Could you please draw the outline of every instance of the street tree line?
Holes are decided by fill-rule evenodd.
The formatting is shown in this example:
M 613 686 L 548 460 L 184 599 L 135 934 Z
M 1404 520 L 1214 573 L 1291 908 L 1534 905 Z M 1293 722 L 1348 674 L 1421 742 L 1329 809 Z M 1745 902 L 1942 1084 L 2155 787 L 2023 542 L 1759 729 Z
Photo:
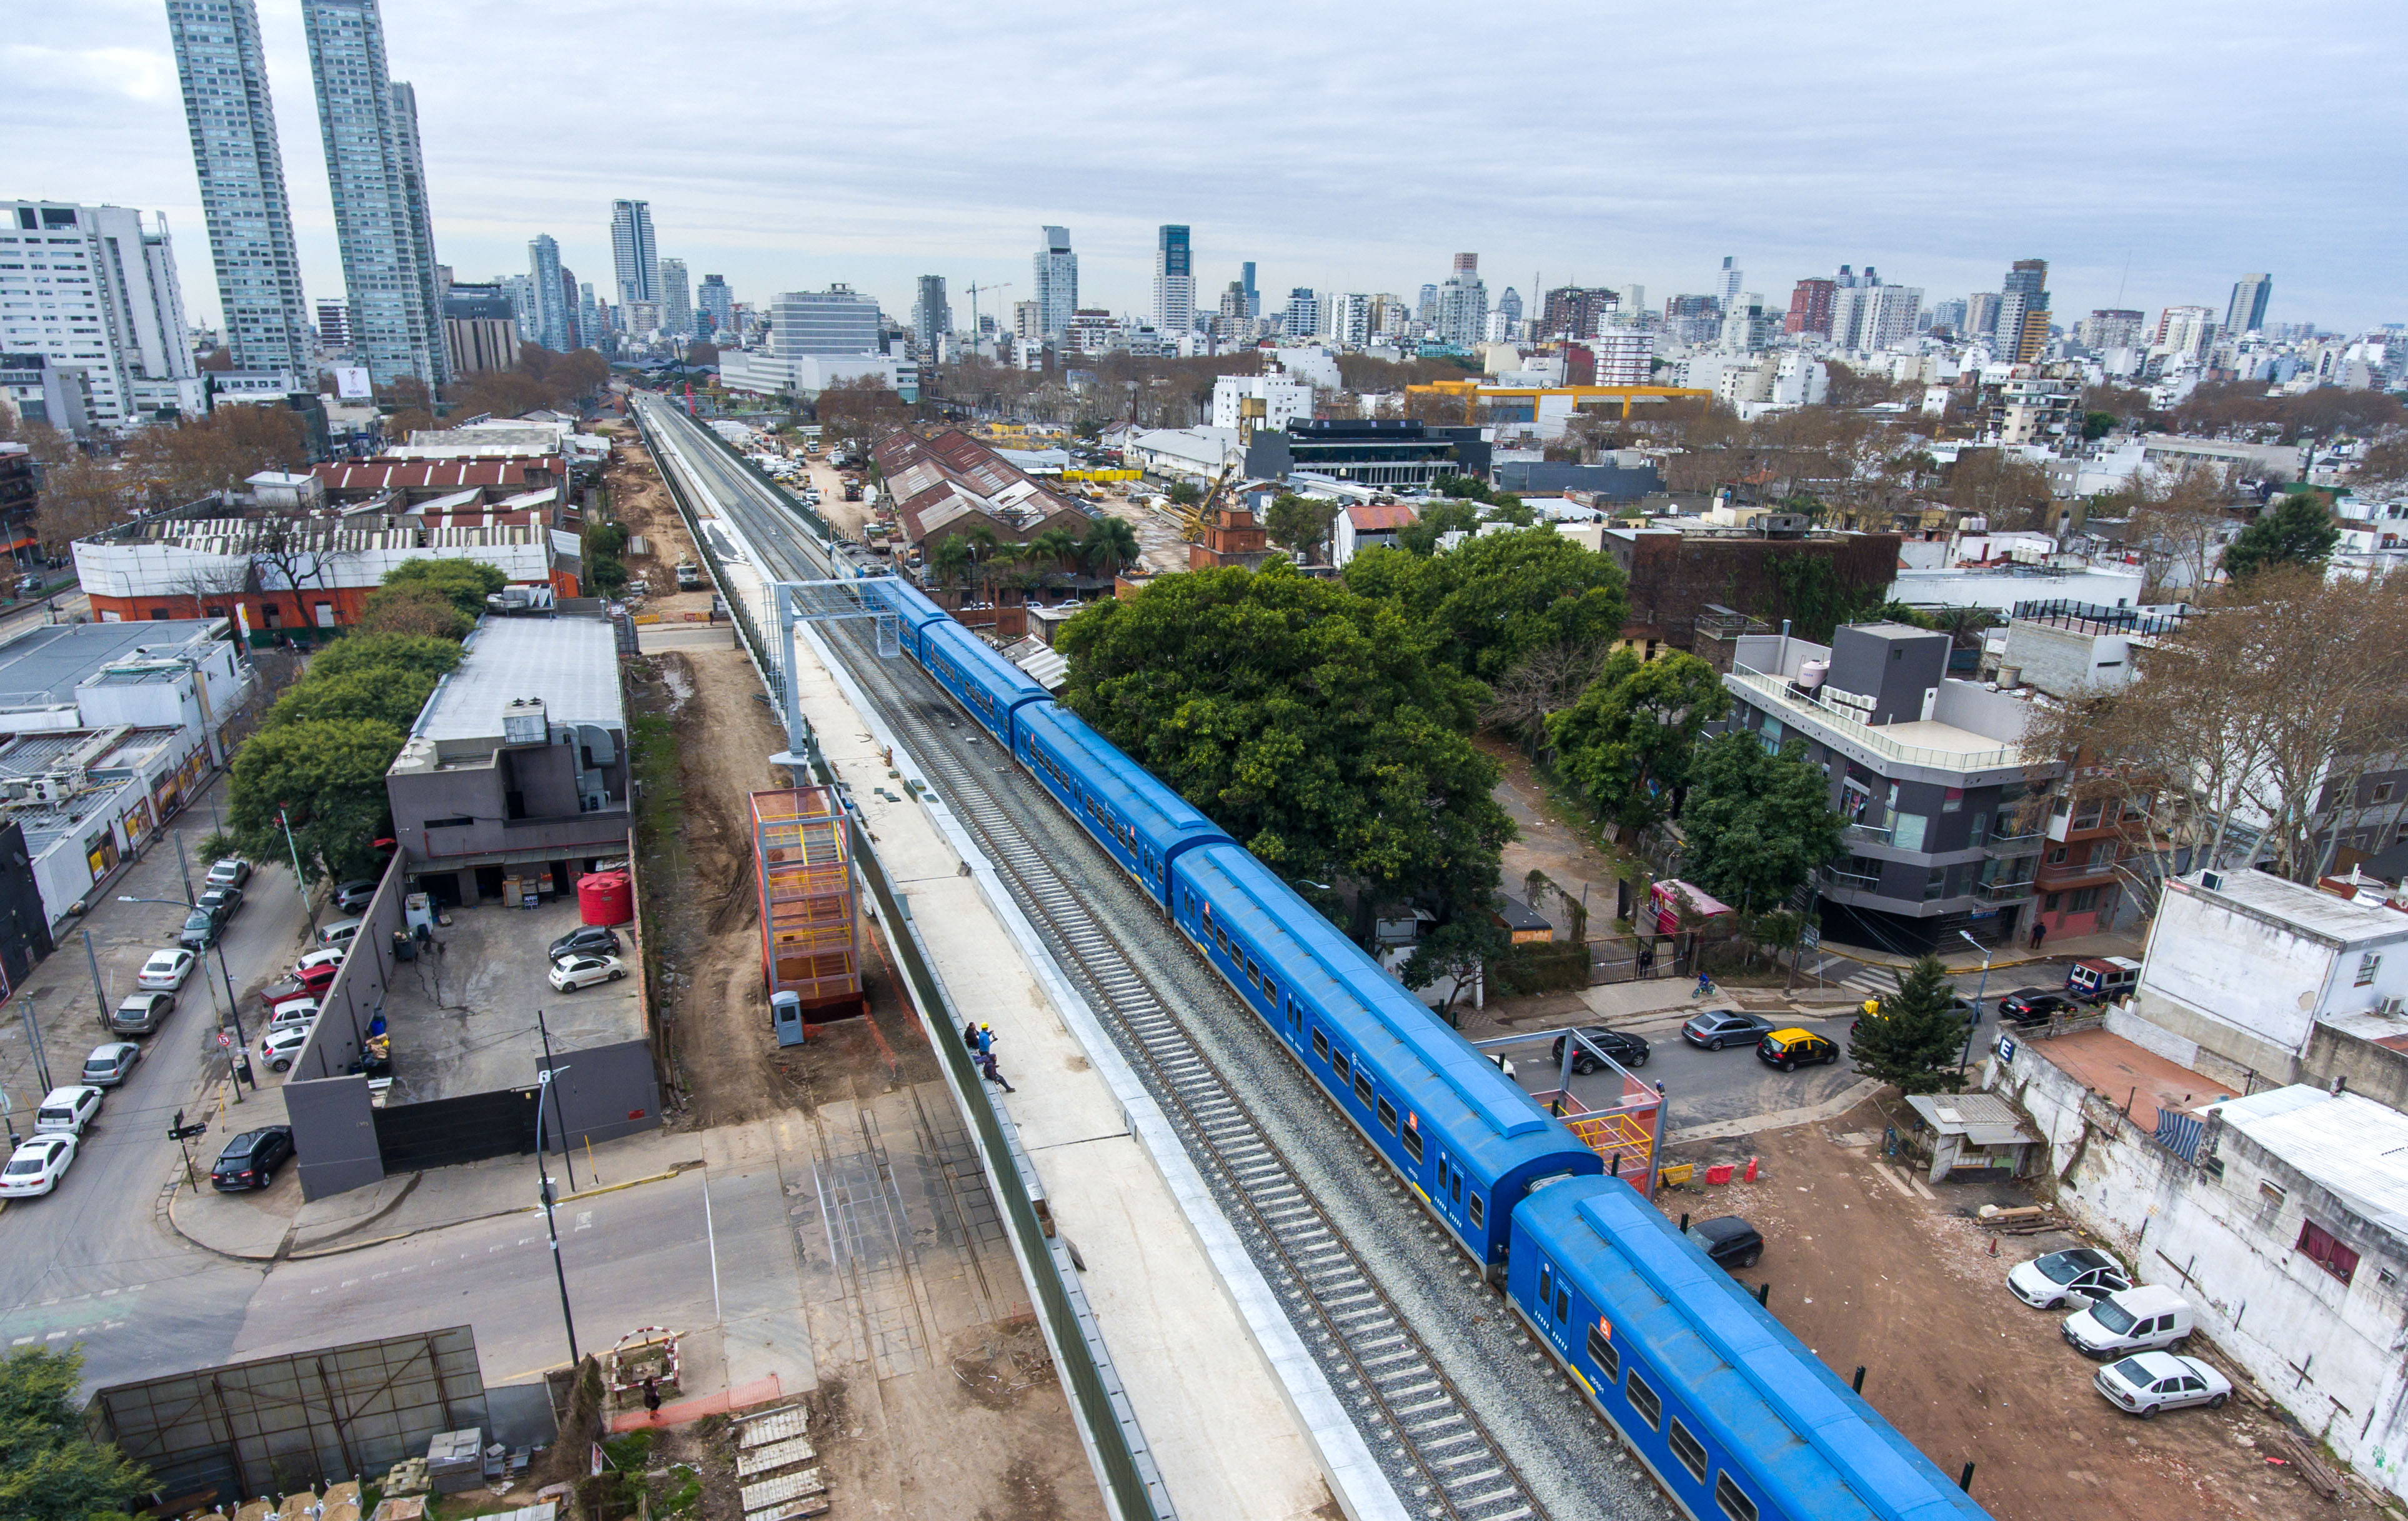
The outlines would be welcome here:
M 976 594 L 991 601 L 998 589 L 1008 587 L 1025 594 L 1052 586 L 1080 568 L 1109 579 L 1140 559 L 1140 548 L 1135 529 L 1126 520 L 1108 514 L 1092 521 L 1083 536 L 1056 525 L 1022 543 L 1005 540 L 984 524 L 975 524 L 965 533 L 949 533 L 926 552 L 927 573 L 938 584 Z

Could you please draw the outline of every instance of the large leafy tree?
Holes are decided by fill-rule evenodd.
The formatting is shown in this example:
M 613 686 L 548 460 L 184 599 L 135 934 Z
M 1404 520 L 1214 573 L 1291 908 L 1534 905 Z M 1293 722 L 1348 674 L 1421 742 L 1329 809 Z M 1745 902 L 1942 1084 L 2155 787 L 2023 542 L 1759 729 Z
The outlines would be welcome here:
M 383 577 L 384 587 L 428 587 L 440 593 L 471 620 L 484 612 L 487 596 L 500 593 L 508 584 L 508 576 L 498 567 L 470 560 L 415 557 L 402 562 Z
M 2252 523 L 2226 549 L 2220 562 L 2225 572 L 2237 581 L 2267 569 L 2282 567 L 2322 567 L 2340 538 L 2340 531 L 2325 503 L 2315 495 L 2301 492 L 2286 495 Z
M 1294 552 L 1299 560 L 1310 561 L 1324 547 L 1339 510 L 1337 502 L 1283 492 L 1275 497 L 1265 513 L 1264 525 L 1270 540 Z
M 1682 876 L 1721 900 L 1750 912 L 1776 907 L 1840 849 L 1842 820 L 1829 805 L 1828 778 L 1807 760 L 1803 742 L 1792 740 L 1777 753 L 1769 752 L 1753 733 L 1735 728 L 1699 749 L 1692 765 L 1691 790 L 1680 819 L 1685 848 Z
M 267 725 L 370 720 L 407 732 L 436 685 L 435 678 L 407 668 L 382 667 L 316 676 L 297 682 L 280 698 L 269 713 Z
M 123 1456 L 114 1444 L 96 1444 L 90 1438 L 76 1397 L 82 1361 L 80 1354 L 29 1346 L 17 1349 L 0 1362 L 0 1514 L 18 1521 L 84 1521 L 125 1513 L 151 1481 L 143 1469 Z
M 431 680 L 444 675 L 459 665 L 463 653 L 458 642 L 435 637 L 394 634 L 351 634 L 329 645 L 312 656 L 308 668 L 309 677 L 320 678 L 369 669 L 392 668 L 423 675 Z
M 285 850 L 284 825 L 289 824 L 305 875 L 313 881 L 374 875 L 380 859 L 372 842 L 383 834 L 388 812 L 384 775 L 402 746 L 405 730 L 392 725 L 364 718 L 303 721 L 265 725 L 240 749 L 233 768 L 228 828 L 247 854 L 273 857 Z
M 1488 682 L 1498 678 L 1532 651 L 1549 644 L 1589 645 L 1612 640 L 1620 632 L 1627 611 L 1624 577 L 1612 560 L 1542 526 L 1472 538 L 1446 553 L 1421 557 L 1402 551 L 1374 550 L 1354 557 L 1343 574 L 1350 590 L 1387 601 L 1426 634 L 1437 655 L 1462 673 Z
M 1580 787 L 1599 815 L 1625 828 L 1644 829 L 1670 815 L 1675 792 L 1687 785 L 1690 764 L 1705 726 L 1727 713 L 1729 701 L 1717 672 L 1706 662 L 1677 651 L 1649 662 L 1632 650 L 1617 650 L 1574 706 L 1547 719 L 1547 733 L 1565 774 Z
M 1925 955 L 1898 975 L 1898 991 L 1878 1000 L 1875 1010 L 1858 1019 L 1849 1043 L 1850 1055 L 1860 1070 L 1908 1094 L 1958 1090 L 1964 1079 L 1958 1066 L 1966 1040 L 1966 1026 L 1954 1008 L 1955 994 L 1945 965 L 1937 955 Z
M 1419 897 L 1436 904 L 1442 918 L 1484 908 L 1497 884 L 1498 853 L 1513 825 L 1491 796 L 1498 768 L 1469 742 L 1482 689 L 1431 654 L 1425 637 L 1398 609 L 1274 562 L 1259 573 L 1228 567 L 1162 578 L 1132 599 L 1099 601 L 1063 628 L 1056 641 L 1070 660 L 1067 703 L 1325 908 L 1341 883 L 1354 887 L 1358 914 Z

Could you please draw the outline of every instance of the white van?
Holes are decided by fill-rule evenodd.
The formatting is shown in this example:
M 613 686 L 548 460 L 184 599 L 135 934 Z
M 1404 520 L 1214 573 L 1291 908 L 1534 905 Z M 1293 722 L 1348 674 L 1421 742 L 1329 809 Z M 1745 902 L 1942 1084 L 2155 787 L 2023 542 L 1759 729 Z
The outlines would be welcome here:
M 36 1133 L 63 1133 L 79 1136 L 101 1106 L 103 1090 L 92 1085 L 77 1085 L 53 1089 L 42 1101 L 36 1112 L 34 1128 Z
M 2088 1357 L 2102 1358 L 2136 1352 L 2177 1349 L 2183 1345 L 2194 1327 L 2191 1309 L 2180 1296 L 2166 1287 L 2143 1284 L 2115 1292 L 2067 1318 L 2060 1328 L 2067 1342 Z

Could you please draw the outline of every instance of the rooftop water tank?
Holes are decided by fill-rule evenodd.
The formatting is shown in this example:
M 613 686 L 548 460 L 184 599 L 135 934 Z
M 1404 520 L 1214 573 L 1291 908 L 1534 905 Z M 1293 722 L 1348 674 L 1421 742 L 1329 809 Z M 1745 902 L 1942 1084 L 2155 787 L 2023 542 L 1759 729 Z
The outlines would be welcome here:
M 1823 684 L 1828 670 L 1828 662 L 1825 660 L 1809 660 L 1802 664 L 1796 683 L 1802 689 L 1811 691 L 1817 689 Z

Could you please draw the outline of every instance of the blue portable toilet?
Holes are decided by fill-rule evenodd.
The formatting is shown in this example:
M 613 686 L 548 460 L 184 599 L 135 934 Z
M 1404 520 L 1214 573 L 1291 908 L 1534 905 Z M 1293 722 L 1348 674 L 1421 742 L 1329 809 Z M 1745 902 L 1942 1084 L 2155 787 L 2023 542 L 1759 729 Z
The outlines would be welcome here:
M 780 1047 L 798 1046 L 805 1043 L 803 1013 L 799 994 L 790 991 L 781 991 L 773 994 L 770 1002 L 773 1026 Z

